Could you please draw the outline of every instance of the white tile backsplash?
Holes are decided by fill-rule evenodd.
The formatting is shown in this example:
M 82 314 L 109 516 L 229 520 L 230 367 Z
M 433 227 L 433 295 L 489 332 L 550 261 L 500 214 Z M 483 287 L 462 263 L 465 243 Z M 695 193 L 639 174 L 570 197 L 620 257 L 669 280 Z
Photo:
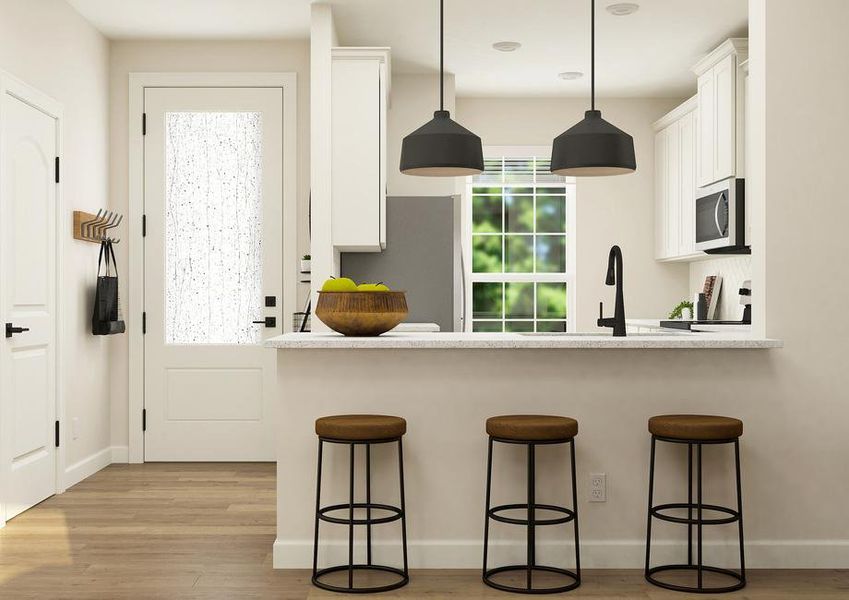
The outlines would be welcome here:
M 706 277 L 710 275 L 722 275 L 722 285 L 715 318 L 723 320 L 738 320 L 742 318 L 743 306 L 739 304 L 738 291 L 744 281 L 751 278 L 751 255 L 736 255 L 734 256 L 720 257 L 690 263 L 689 279 L 690 299 L 692 299 L 695 293 L 702 291 Z M 753 294 L 757 294 L 759 290 L 753 290 Z

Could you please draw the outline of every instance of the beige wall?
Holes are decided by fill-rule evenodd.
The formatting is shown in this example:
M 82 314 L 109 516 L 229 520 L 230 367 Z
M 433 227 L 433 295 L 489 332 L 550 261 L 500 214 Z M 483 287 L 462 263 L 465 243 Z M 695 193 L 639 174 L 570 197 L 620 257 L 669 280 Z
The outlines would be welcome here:
M 61 384 L 65 402 L 65 414 L 60 417 L 66 425 L 66 466 L 71 468 L 71 478 L 110 458 L 109 389 L 108 359 L 112 340 L 89 334 L 98 246 L 71 240 L 72 210 L 94 211 L 108 204 L 108 42 L 63 0 L 0 0 L 0 68 L 52 97 L 64 106 L 63 141 L 63 205 L 58 216 L 63 234 L 62 245 L 64 254 L 59 266 L 64 272 L 62 340 L 59 355 L 66 377 Z M 70 439 L 70 418 L 78 418 L 78 439 Z
M 232 42 L 141 42 L 112 42 L 109 77 L 111 168 L 110 195 L 113 209 L 126 213 L 128 208 L 128 75 L 132 72 L 296 72 L 298 77 L 298 168 L 298 256 L 310 252 L 307 218 L 309 197 L 309 149 L 310 145 L 309 126 L 309 43 L 305 41 Z M 112 424 L 112 445 L 122 447 L 128 444 L 128 349 L 126 336 L 122 336 L 114 345 L 111 362 Z M 133 246 L 133 239 L 119 245 L 119 264 L 127 264 L 127 249 Z M 298 305 L 304 302 L 308 293 L 308 285 L 299 286 Z M 125 277 L 121 291 L 126 299 L 127 282 Z
M 654 135 L 651 123 L 681 102 L 673 99 L 602 99 L 598 104 L 605 118 L 634 136 L 638 169 L 635 174 L 617 177 L 577 179 L 577 331 L 595 330 L 599 301 L 604 299 L 606 316 L 612 315 L 614 290 L 604 285 L 608 252 L 613 243 L 621 246 L 624 260 L 626 315 L 631 318 L 651 318 L 665 315 L 679 302 L 688 296 L 688 273 L 686 265 L 657 263 L 654 259 Z M 550 146 L 554 137 L 581 119 L 588 103 L 583 99 L 527 99 L 457 98 L 457 117 L 463 124 L 481 137 L 484 145 L 511 146 L 519 145 Z

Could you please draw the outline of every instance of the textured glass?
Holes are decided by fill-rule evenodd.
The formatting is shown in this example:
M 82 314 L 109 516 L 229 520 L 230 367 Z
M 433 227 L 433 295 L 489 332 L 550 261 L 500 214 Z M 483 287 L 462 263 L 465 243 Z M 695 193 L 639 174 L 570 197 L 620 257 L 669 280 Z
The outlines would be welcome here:
M 170 112 L 166 114 L 165 249 L 166 276 L 165 293 L 165 339 L 167 344 L 254 344 L 261 340 L 262 327 L 251 322 L 262 318 L 261 296 L 262 290 L 262 114 L 255 112 Z

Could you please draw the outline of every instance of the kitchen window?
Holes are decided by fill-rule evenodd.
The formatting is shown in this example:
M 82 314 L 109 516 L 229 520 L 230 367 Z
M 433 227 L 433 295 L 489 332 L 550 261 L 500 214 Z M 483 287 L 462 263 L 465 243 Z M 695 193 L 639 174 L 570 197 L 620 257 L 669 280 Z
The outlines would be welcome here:
M 570 321 L 574 324 L 574 249 L 575 179 L 550 173 L 547 147 L 544 152 L 523 148 L 504 151 L 485 150 L 485 172 L 468 178 L 465 192 L 466 218 L 466 329 L 478 332 L 560 332 L 569 330 Z

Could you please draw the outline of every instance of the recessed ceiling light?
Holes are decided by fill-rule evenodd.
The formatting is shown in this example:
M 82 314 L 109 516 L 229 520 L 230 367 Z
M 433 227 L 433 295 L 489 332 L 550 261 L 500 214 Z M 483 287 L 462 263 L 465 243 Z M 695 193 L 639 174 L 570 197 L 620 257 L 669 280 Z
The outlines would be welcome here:
M 521 47 L 521 43 L 512 41 L 503 41 L 492 44 L 492 47 L 496 50 L 503 52 L 513 52 Z
M 633 3 L 615 3 L 617 4 L 612 4 L 606 7 L 606 10 L 610 13 L 615 16 L 625 16 L 630 15 L 636 12 L 639 8 L 639 4 Z
M 579 79 L 583 77 L 583 72 L 575 71 L 565 71 L 567 72 L 562 72 L 558 74 L 558 78 L 565 80 L 575 80 Z

